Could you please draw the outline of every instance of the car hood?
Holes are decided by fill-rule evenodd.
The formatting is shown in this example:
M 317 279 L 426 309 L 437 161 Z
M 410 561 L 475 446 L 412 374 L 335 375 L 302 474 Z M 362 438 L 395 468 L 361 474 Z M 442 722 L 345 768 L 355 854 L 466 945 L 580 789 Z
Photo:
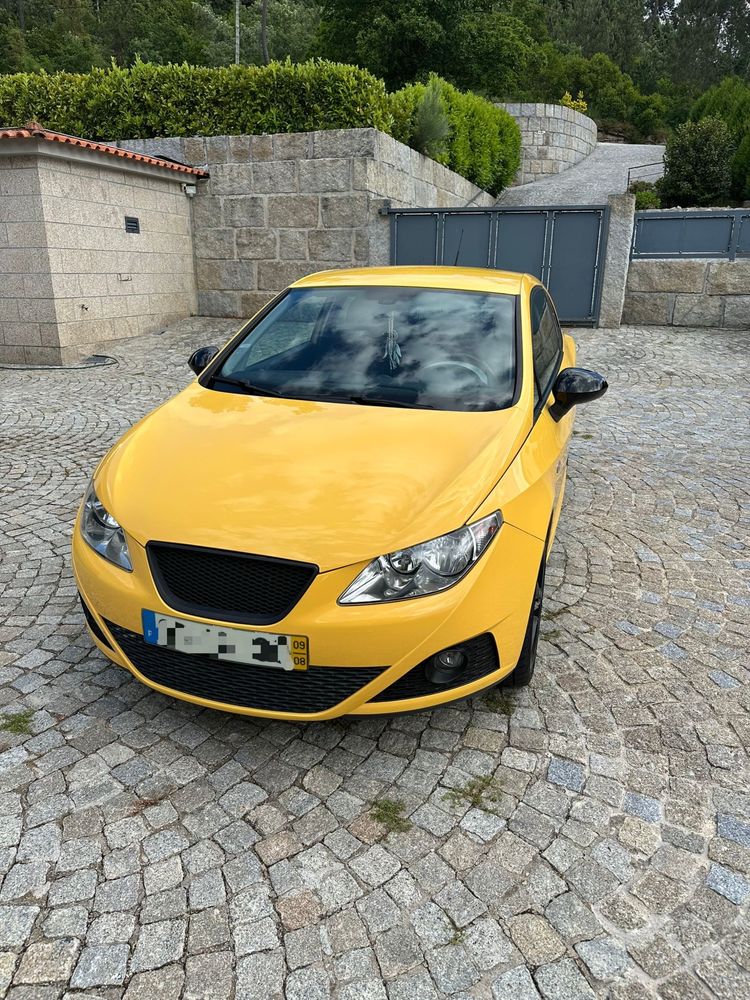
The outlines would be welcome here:
M 213 391 L 194 383 L 132 428 L 113 449 L 95 474 L 99 497 L 131 537 L 142 544 L 155 540 L 214 547 L 313 562 L 324 570 L 347 565 L 429 539 L 457 528 L 471 516 L 512 460 L 529 429 L 521 408 L 475 413 L 393 408 L 269 398 Z

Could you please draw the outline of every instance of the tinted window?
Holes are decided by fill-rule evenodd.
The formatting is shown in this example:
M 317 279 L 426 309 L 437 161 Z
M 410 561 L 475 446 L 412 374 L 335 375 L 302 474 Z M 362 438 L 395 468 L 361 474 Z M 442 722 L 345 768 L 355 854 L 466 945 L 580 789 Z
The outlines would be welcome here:
M 541 287 L 536 286 L 532 292 L 531 301 L 532 343 L 535 379 L 535 402 L 544 401 L 548 395 L 555 376 L 559 368 L 562 352 L 562 334 L 554 310 L 548 297 Z
M 215 389 L 241 392 L 243 387 L 221 379 L 250 382 L 254 387 L 290 398 L 310 398 L 352 401 L 352 397 L 403 406 L 423 406 L 455 410 L 488 410 L 509 406 L 514 395 L 516 374 L 515 296 L 438 289 L 380 286 L 372 287 L 322 287 L 293 289 L 245 336 L 208 383 Z

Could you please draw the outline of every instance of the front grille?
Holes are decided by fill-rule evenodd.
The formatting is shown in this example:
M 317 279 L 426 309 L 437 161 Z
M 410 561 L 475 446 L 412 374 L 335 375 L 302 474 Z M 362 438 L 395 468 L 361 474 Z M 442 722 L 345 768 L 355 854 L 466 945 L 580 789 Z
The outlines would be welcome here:
M 311 667 L 304 671 L 285 671 L 227 662 L 201 655 L 186 654 L 148 643 L 139 635 L 107 621 L 108 628 L 127 657 L 145 678 L 176 691 L 238 707 L 312 714 L 332 708 L 378 677 L 384 668 L 378 667 L 343 668 L 327 667 Z
M 466 653 L 469 663 L 453 685 L 436 685 L 429 681 L 425 675 L 425 666 L 433 658 L 423 661 L 371 699 L 372 702 L 385 702 L 412 699 L 438 693 L 468 684 L 499 669 L 500 663 L 494 638 L 489 634 L 483 634 L 457 646 Z
M 311 584 L 318 571 L 316 566 L 306 563 L 214 549 L 149 541 L 147 548 L 149 562 L 156 586 L 165 603 L 176 610 L 200 617 L 247 624 L 269 624 L 279 621 L 291 611 Z

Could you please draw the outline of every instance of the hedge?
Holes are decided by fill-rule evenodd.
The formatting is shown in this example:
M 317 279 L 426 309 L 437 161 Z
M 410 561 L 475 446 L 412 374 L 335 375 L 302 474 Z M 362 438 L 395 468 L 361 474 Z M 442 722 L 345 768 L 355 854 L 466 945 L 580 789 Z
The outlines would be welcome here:
M 426 87 L 418 83 L 389 96 L 382 80 L 356 66 L 315 59 L 304 63 L 273 62 L 266 66 L 203 67 L 136 62 L 132 68 L 93 69 L 88 73 L 26 73 L 0 76 L 0 127 L 17 126 L 33 121 L 49 129 L 99 140 L 151 138 L 167 136 L 254 134 L 374 127 L 412 146 L 415 140 L 415 116 Z M 441 100 L 450 127 L 444 151 L 437 159 L 486 190 L 497 193 L 511 181 L 520 163 L 520 132 L 510 115 L 474 93 L 464 93 L 438 78 Z
M 276 133 L 344 128 L 373 127 L 388 132 L 391 126 L 391 111 L 384 83 L 368 71 L 344 64 L 318 60 L 303 63 L 273 62 L 266 66 L 232 66 L 213 68 L 183 65 L 160 65 L 138 62 L 131 68 L 92 69 L 89 74 L 40 73 L 0 76 L 0 127 L 20 125 L 33 120 L 50 129 L 94 139 L 129 139 L 167 136 Z
M 431 77 L 439 81 L 442 101 L 450 129 L 444 153 L 435 158 L 490 193 L 497 194 L 513 180 L 520 163 L 521 135 L 515 120 L 504 110 L 472 92 L 461 92 L 446 81 Z M 427 84 L 412 84 L 391 95 L 390 104 L 393 117 L 392 133 L 396 139 L 413 146 L 417 111 L 427 92 Z

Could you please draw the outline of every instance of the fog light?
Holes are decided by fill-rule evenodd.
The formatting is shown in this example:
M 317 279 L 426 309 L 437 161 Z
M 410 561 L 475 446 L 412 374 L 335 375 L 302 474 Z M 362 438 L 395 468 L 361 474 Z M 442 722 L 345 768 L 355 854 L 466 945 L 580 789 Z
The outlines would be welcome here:
M 467 664 L 466 654 L 460 649 L 452 648 L 441 651 L 425 666 L 425 675 L 430 682 L 437 685 L 447 685 L 453 683 L 465 669 Z

